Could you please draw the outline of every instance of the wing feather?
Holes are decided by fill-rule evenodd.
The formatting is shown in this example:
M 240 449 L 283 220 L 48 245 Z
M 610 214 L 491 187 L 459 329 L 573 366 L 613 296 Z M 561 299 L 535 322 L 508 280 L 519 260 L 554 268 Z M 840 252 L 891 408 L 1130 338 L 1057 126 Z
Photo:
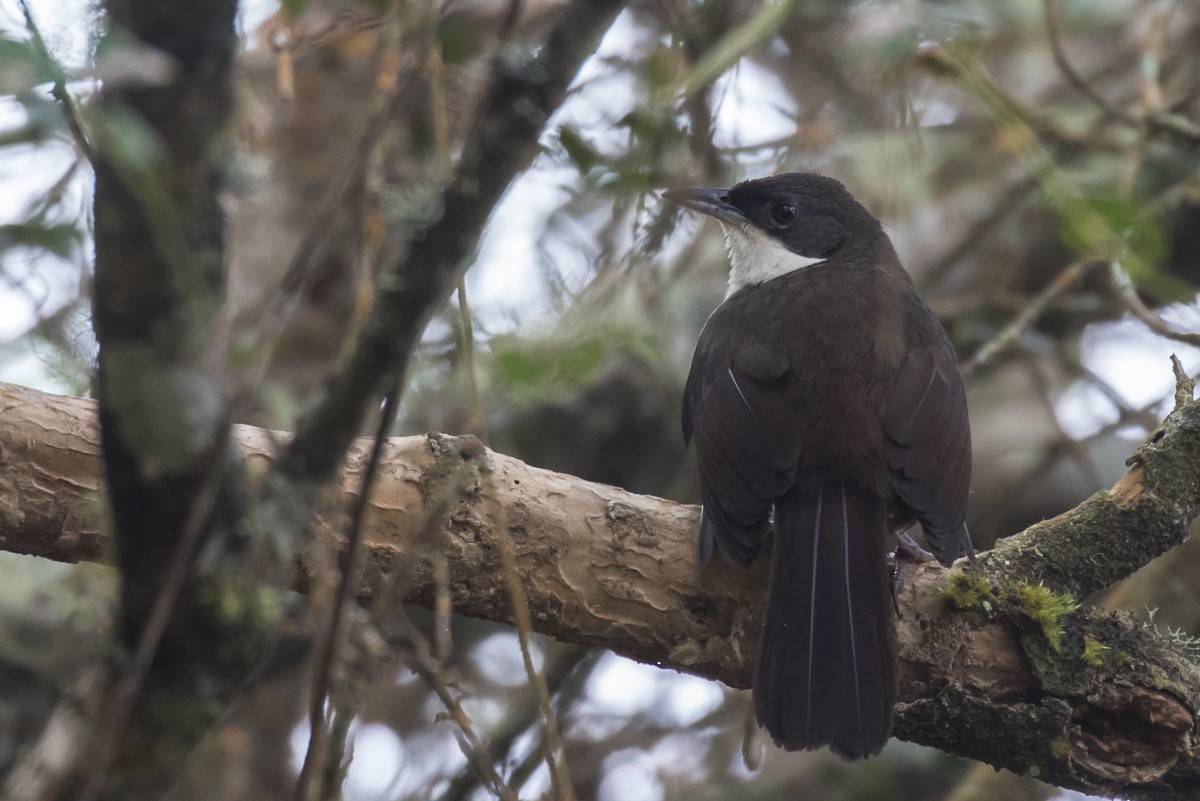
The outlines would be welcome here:
M 965 394 L 958 372 L 939 368 L 939 364 L 954 364 L 952 359 L 936 359 L 937 348 L 949 348 L 948 344 L 940 343 L 936 347 L 911 350 L 902 363 L 884 419 L 885 453 L 890 470 L 892 489 L 920 520 L 931 548 L 941 562 L 948 564 L 964 552 L 973 553 L 965 524 L 971 467 L 970 435 Z
M 683 430 L 695 443 L 699 468 L 700 490 L 704 509 L 698 553 L 702 562 L 716 549 L 738 564 L 749 564 L 761 546 L 768 531 L 772 505 L 792 485 L 799 449 L 798 417 L 790 407 L 786 388 L 787 354 L 780 346 L 757 343 L 715 342 L 703 336 L 698 346 L 685 392 Z

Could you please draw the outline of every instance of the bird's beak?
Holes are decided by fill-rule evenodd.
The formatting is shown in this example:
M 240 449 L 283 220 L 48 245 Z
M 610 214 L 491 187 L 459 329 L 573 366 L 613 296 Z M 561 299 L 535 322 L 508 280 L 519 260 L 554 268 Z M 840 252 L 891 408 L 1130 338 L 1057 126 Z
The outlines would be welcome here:
M 728 188 L 684 188 L 668 190 L 662 194 L 663 199 L 700 213 L 714 217 L 720 221 L 743 224 L 748 221 L 744 214 L 735 206 L 731 204 Z

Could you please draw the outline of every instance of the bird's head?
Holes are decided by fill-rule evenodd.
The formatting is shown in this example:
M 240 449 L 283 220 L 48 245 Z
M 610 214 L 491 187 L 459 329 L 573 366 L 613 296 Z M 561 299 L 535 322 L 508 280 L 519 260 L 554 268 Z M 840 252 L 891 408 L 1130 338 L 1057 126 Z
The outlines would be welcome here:
M 745 287 L 771 280 L 789 272 L 825 262 L 850 252 L 871 254 L 885 236 L 877 220 L 836 180 L 811 173 L 786 173 L 742 182 L 731 188 L 690 188 L 669 190 L 663 194 L 664 199 L 715 218 L 722 225 L 731 262 L 728 296 Z

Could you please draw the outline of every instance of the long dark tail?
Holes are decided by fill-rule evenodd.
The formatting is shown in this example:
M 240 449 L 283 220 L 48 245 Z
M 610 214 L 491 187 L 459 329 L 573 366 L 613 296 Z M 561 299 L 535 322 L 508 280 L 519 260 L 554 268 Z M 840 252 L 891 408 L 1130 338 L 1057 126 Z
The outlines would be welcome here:
M 893 613 L 885 558 L 886 502 L 842 480 L 827 484 L 813 497 L 786 496 L 776 507 L 776 530 L 768 608 L 754 687 L 756 718 L 780 746 L 788 750 L 814 749 L 826 745 L 843 757 L 856 758 L 878 753 L 890 736 L 896 692 Z

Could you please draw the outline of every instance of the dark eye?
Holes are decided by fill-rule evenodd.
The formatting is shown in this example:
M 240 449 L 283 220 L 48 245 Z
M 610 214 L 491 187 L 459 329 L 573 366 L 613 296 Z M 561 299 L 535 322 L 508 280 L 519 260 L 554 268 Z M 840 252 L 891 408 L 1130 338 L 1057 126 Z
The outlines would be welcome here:
M 795 206 L 785 203 L 780 203 L 771 207 L 769 213 L 772 220 L 779 225 L 786 225 L 793 221 L 796 217 L 798 212 Z

